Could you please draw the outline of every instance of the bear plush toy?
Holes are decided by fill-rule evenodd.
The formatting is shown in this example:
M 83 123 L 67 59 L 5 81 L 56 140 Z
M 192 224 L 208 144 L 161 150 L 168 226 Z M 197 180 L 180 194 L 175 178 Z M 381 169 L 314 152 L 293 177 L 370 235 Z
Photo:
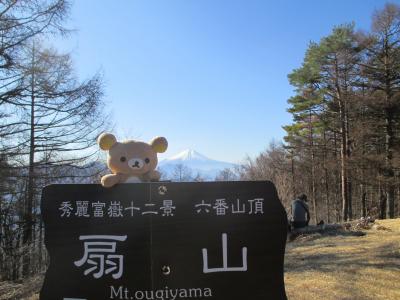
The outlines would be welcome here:
M 128 183 L 139 182 L 158 181 L 160 178 L 160 173 L 155 170 L 158 164 L 157 153 L 161 153 L 165 152 L 168 146 L 167 140 L 163 137 L 155 137 L 149 144 L 144 142 L 130 140 L 122 142 L 118 142 L 113 134 L 108 133 L 104 133 L 99 136 L 97 141 L 101 149 L 108 151 L 108 155 L 107 164 L 113 174 L 104 175 L 101 179 L 101 184 L 105 187 L 111 187 L 119 183 Z

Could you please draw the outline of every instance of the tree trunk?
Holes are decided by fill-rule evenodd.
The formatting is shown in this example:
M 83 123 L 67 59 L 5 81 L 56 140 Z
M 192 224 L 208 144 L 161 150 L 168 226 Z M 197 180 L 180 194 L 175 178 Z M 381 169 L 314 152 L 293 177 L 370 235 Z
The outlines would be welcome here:
M 394 172 L 392 163 L 393 153 L 394 139 L 393 120 L 393 116 L 394 110 L 392 107 L 392 97 L 394 93 L 392 86 L 392 69 L 390 57 L 390 52 L 391 48 L 388 34 L 389 33 L 385 32 L 384 45 L 384 58 L 385 90 L 385 106 L 384 110 L 385 120 L 385 168 L 384 175 L 386 178 L 386 187 L 385 185 L 386 193 L 386 216 L 390 218 L 394 218 L 394 189 L 393 182 Z
M 42 271 L 43 267 L 43 254 L 42 250 L 43 246 L 43 223 L 42 218 L 40 218 L 39 227 L 39 233 L 38 250 L 38 261 L 39 271 Z
M 387 199 L 386 208 L 386 214 L 388 218 L 394 218 L 395 214 L 395 188 L 393 183 L 394 173 L 392 163 L 393 153 L 392 155 L 394 141 L 393 122 L 393 115 L 392 110 L 389 108 L 385 110 L 386 114 L 385 123 L 385 154 L 385 168 L 386 188 L 386 201 Z
M 328 171 L 326 167 L 325 168 L 324 172 L 325 174 L 325 190 L 326 198 L 327 216 L 327 222 L 330 223 L 330 209 L 329 192 L 329 184 L 328 180 L 329 176 L 328 175 Z
M 341 185 L 342 207 L 342 220 L 347 222 L 348 216 L 349 201 L 348 194 L 348 187 L 347 164 L 347 132 L 345 122 L 345 110 L 343 101 L 339 99 L 339 103 L 341 123 L 341 153 L 340 151 L 341 157 Z
M 35 81 L 34 64 L 35 57 L 34 59 L 35 52 L 33 47 L 32 57 L 31 84 L 30 123 L 30 135 L 29 158 L 28 180 L 27 193 L 25 198 L 24 221 L 23 245 L 27 252 L 24 256 L 23 263 L 23 276 L 28 276 L 30 272 L 30 245 L 32 241 L 32 235 L 33 217 L 32 213 L 34 196 L 34 180 L 35 172 L 34 167 L 35 159 L 34 154 L 35 156 L 35 98 L 34 83 Z
M 315 171 L 315 161 L 314 140 L 313 133 L 312 116 L 312 112 L 310 109 L 309 114 L 309 136 L 310 142 L 309 140 L 310 145 L 311 159 L 311 189 L 313 209 L 314 209 L 313 218 L 314 224 L 318 224 L 318 214 L 316 200 L 316 192 Z
M 0 248 L 3 244 L 3 241 L 2 241 L 4 233 L 3 234 L 3 229 L 2 214 L 3 216 L 2 209 L 2 198 L 0 195 Z M 4 256 L 3 253 L 5 252 L 0 250 L 0 270 L 4 270 Z M 0 274 L 0 281 L 4 279 L 3 278 L 4 274 L 1 274 L 1 271 Z
M 330 212 L 329 193 L 329 180 L 328 169 L 326 163 L 327 157 L 326 159 L 327 153 L 327 145 L 326 136 L 326 132 L 324 129 L 323 136 L 324 142 L 323 159 L 324 177 L 325 177 L 324 181 L 325 185 L 325 191 L 326 203 L 327 215 L 327 219 L 328 225 L 330 222 Z
M 296 197 L 296 190 L 295 177 L 295 173 L 294 156 L 294 152 L 292 149 L 291 158 L 291 169 L 292 177 L 291 175 L 292 183 L 292 199 L 295 199 Z
M 379 215 L 380 219 L 385 219 L 386 217 L 386 198 L 382 188 L 380 184 L 379 191 L 379 202 L 380 200 L 379 207 L 380 208 Z
M 397 177 L 397 216 L 400 216 L 400 180 L 398 176 Z
M 386 197 L 387 202 L 386 205 L 386 214 L 388 218 L 394 218 L 395 216 L 395 189 L 393 185 L 392 184 L 388 184 L 387 188 Z
M 348 176 L 348 190 L 347 188 L 348 194 L 348 220 L 352 220 L 353 218 L 353 211 L 352 194 L 353 190 L 352 189 L 352 182 L 350 178 L 350 176 Z
M 338 149 L 338 140 L 336 132 L 334 132 L 334 156 L 336 164 L 334 181 L 335 179 L 335 212 L 336 222 L 340 222 L 341 220 L 341 211 L 342 213 L 340 197 L 341 187 L 341 176 L 340 172 L 341 168 L 341 165 L 337 149 Z
M 344 142 L 346 143 L 345 154 L 346 158 L 345 162 L 347 181 L 347 212 L 348 218 L 347 216 L 348 221 L 353 219 L 353 214 L 352 191 L 352 175 L 351 168 L 349 168 L 348 163 L 350 159 L 351 154 L 350 131 L 349 117 L 347 99 L 348 99 L 347 86 L 347 84 L 344 89 L 345 90 L 344 94 L 345 96 L 343 100 L 344 120 L 344 129 L 346 133 L 345 136 Z
M 361 184 L 360 186 L 361 202 L 361 216 L 365 218 L 367 214 L 366 203 L 367 194 L 364 187 L 364 184 Z

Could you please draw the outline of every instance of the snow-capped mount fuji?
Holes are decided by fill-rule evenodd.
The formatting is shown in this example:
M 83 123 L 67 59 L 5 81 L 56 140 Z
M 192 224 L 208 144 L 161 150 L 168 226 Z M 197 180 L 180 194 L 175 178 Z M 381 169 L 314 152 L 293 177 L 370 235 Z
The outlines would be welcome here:
M 188 168 L 192 172 L 194 176 L 198 174 L 203 178 L 207 180 L 214 180 L 217 175 L 223 170 L 227 168 L 231 169 L 235 167 L 235 164 L 211 159 L 200 153 L 192 149 L 187 149 L 169 158 L 163 160 L 159 162 L 159 168 L 166 177 L 170 177 L 174 171 L 178 167 L 176 166 L 182 165 Z
M 205 161 L 210 160 L 210 159 L 203 155 L 192 149 L 187 149 L 171 157 L 164 160 L 165 161 L 180 161 L 197 160 L 201 160 Z

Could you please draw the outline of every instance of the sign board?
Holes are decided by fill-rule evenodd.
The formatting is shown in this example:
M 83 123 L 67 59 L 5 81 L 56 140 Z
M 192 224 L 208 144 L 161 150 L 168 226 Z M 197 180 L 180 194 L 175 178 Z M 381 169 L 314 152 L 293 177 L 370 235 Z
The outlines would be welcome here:
M 42 300 L 166 299 L 170 300 L 192 299 L 229 300 L 286 299 L 283 276 L 283 266 L 287 227 L 286 213 L 278 198 L 274 185 L 269 182 L 213 182 L 191 183 L 159 183 L 120 184 L 108 190 L 100 185 L 50 185 L 43 190 L 41 209 L 45 226 L 45 244 L 51 259 L 40 295 Z

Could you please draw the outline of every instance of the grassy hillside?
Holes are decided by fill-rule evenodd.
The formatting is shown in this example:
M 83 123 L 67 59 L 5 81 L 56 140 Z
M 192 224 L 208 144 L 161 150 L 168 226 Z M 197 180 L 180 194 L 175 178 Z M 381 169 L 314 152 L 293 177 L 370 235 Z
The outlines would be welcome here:
M 367 235 L 361 236 L 325 236 L 315 235 L 299 238 L 295 241 L 288 243 L 285 265 L 285 281 L 287 294 L 290 300 L 315 299 L 333 300 L 340 299 L 357 300 L 400 299 L 400 219 L 376 221 L 380 226 L 376 229 L 366 230 Z

